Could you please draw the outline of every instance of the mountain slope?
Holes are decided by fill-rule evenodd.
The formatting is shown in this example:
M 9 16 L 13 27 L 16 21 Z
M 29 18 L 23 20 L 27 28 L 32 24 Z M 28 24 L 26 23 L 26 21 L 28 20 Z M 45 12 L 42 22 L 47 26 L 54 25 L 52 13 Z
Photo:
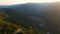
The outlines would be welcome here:
M 25 22 L 26 24 L 24 24 L 24 22 L 21 23 L 20 20 L 19 23 L 14 21 L 12 22 L 12 21 L 10 21 L 11 20 L 10 18 L 13 17 L 13 20 L 15 20 L 15 16 L 10 15 L 13 13 L 10 14 L 10 12 L 8 12 L 6 13 L 7 10 L 5 11 L 5 10 L 2 10 L 2 9 L 0 10 L 0 25 L 1 27 L 0 27 L 0 32 L 1 34 L 8 34 L 9 33 L 9 34 L 12 34 L 17 32 L 18 33 L 17 30 L 21 29 L 23 34 L 24 33 L 25 34 L 26 33 L 26 34 L 36 34 L 37 33 L 37 34 L 45 34 L 45 32 L 39 29 L 36 29 L 36 28 L 32 28 L 31 24 L 30 26 L 26 25 L 27 23 Z M 7 18 L 10 19 L 10 20 L 7 20 Z M 16 21 L 18 20 L 17 18 Z M 20 30 L 19 33 L 21 32 Z M 13 22 L 15 22 L 14 24 Z M 21 26 L 20 24 L 22 24 Z M 3 31 L 4 33 L 2 33 Z M 24 21 L 24 20 L 21 20 Z M 4 25 L 2 26 L 2 25 Z M 32 31 L 34 31 L 32 32 Z M 9 13 L 9 14 L 8 14 Z M 15 14 L 14 15 L 15 15 Z M 17 16 L 18 17 L 18 16 Z M 19 24 L 19 25 L 18 25 Z M 26 25 L 26 26 L 25 25 Z M 28 26 L 28 27 L 27 26 Z M 39 31 L 38 30 L 39 30 Z

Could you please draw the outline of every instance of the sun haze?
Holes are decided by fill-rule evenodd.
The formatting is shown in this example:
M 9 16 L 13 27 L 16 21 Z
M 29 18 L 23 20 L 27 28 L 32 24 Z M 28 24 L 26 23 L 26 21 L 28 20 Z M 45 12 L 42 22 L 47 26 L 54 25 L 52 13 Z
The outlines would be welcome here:
M 49 2 L 53 2 L 60 1 L 60 0 L 0 0 L 0 5 L 10 5 L 17 4 L 28 3 L 38 3 Z

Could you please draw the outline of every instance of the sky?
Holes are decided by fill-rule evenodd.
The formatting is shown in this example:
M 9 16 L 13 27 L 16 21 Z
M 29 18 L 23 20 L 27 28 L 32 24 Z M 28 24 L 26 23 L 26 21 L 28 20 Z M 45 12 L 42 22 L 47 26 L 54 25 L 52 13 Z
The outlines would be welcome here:
M 0 5 L 12 5 L 17 4 L 28 3 L 39 3 L 50 2 L 54 2 L 59 1 L 60 3 L 60 0 L 0 0 Z

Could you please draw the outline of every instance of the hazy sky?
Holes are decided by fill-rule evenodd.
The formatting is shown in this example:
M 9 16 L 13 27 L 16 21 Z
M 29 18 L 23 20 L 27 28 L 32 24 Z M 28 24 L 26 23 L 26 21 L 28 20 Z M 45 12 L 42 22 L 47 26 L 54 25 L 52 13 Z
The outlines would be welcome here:
M 16 4 L 27 3 L 37 3 L 48 2 L 53 2 L 60 1 L 60 0 L 0 0 L 0 5 L 11 5 Z

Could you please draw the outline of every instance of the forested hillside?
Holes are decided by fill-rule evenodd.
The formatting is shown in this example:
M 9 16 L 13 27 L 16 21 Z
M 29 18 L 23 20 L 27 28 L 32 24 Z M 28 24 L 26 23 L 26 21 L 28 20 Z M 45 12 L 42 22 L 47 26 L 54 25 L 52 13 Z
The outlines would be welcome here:
M 11 16 L 4 12 L 4 10 L 0 10 L 0 34 L 16 34 L 16 33 L 21 33 L 21 34 L 46 34 L 45 32 L 40 29 L 32 28 L 32 26 L 29 26 L 25 24 L 24 25 L 18 25 L 19 24 L 13 23 L 12 21 L 11 22 L 9 20 L 7 20 L 7 18 L 11 18 Z M 24 25 L 26 25 L 25 27 Z M 14 19 L 13 19 L 14 20 Z M 25 23 L 26 23 L 26 22 Z M 21 23 L 20 23 L 21 24 Z M 27 26 L 28 26 L 28 27 Z M 18 31 L 18 32 L 17 32 Z

